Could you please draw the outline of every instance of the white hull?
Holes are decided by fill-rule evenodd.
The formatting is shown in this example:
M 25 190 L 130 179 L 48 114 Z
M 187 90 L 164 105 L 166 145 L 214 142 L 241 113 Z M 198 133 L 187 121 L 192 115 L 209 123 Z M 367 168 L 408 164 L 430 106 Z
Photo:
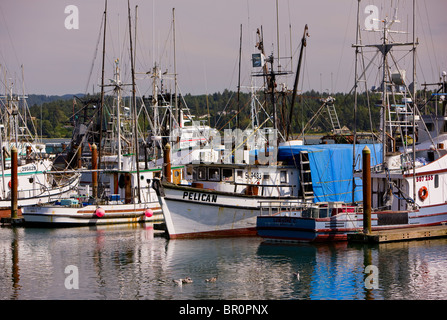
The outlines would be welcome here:
M 158 202 L 148 202 L 150 203 L 129 204 L 88 205 L 83 207 L 55 205 L 35 206 L 26 207 L 22 208 L 22 213 L 26 224 L 54 224 L 70 226 L 87 225 L 97 225 L 125 223 L 148 222 L 157 222 L 163 220 L 163 216 Z M 100 218 L 95 214 L 95 210 L 99 207 L 104 210 L 104 215 Z M 146 216 L 145 211 L 150 208 L 153 212 L 152 216 Z
M 54 201 L 60 197 L 65 197 L 69 192 L 77 187 L 79 183 L 79 177 L 73 176 L 67 181 L 58 185 L 54 180 L 56 175 L 44 173 L 47 171 L 51 170 L 51 162 L 47 160 L 43 160 L 23 165 L 18 167 L 17 179 L 18 183 L 17 189 L 18 195 L 18 206 L 29 205 Z M 11 206 L 11 169 L 6 170 L 2 171 L 2 179 L 0 185 L 0 207 L 2 208 Z M 61 172 L 62 176 L 65 173 Z
M 250 196 L 239 194 L 213 191 L 185 186 L 178 186 L 168 183 L 164 183 L 157 191 L 164 216 L 167 230 L 170 238 L 186 238 L 205 237 L 228 236 L 252 236 L 256 235 L 256 218 L 260 213 L 259 202 L 267 198 L 258 196 Z
M 68 197 L 72 192 L 76 190 L 79 184 L 80 177 L 75 175 L 68 183 L 63 185 L 64 186 L 49 188 L 44 188 L 37 190 L 26 190 L 28 191 L 19 190 L 18 193 L 17 205 L 19 209 L 25 206 L 29 206 L 39 204 L 43 204 L 53 202 L 59 199 Z M 5 212 L 8 216 L 11 209 L 11 199 L 8 198 L 0 200 L 0 211 Z

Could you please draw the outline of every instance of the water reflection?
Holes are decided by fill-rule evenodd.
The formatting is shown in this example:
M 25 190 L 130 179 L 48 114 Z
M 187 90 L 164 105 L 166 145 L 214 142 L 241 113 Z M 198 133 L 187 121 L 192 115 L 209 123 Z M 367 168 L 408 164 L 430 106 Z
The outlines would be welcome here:
M 0 228 L 0 298 L 5 300 L 20 299 L 240 299 L 447 299 L 447 262 L 445 257 L 446 239 L 394 243 L 375 245 L 352 245 L 347 243 L 286 245 L 265 243 L 258 237 L 190 240 L 169 240 L 156 232 L 151 225 L 124 225 L 86 228 L 55 229 L 23 228 Z M 79 289 L 66 289 L 65 284 L 67 266 L 75 266 L 79 272 Z M 377 266 L 377 288 L 368 289 L 365 284 L 367 266 Z M 193 278 L 193 283 L 177 286 L 172 280 L 188 277 Z M 216 282 L 206 282 L 211 277 L 218 277 Z

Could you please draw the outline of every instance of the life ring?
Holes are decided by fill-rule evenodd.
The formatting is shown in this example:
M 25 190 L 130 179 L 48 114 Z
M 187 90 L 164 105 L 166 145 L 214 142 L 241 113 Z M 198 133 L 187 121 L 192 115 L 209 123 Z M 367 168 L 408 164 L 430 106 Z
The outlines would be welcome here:
M 424 186 L 419 189 L 418 195 L 421 201 L 424 201 L 428 196 L 428 189 Z

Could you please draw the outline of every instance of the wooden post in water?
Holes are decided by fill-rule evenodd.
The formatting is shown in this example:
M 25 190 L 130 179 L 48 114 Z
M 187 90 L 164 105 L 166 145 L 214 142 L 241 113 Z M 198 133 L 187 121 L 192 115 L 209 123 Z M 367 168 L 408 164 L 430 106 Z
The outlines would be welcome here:
M 14 145 L 11 150 L 11 219 L 18 219 L 18 164 L 17 149 Z
M 82 167 L 82 143 L 78 148 L 76 152 L 76 162 L 77 160 L 76 164 L 76 168 L 78 168 L 78 169 Z
M 362 161 L 363 171 L 362 177 L 363 183 L 363 234 L 371 234 L 371 174 L 370 161 L 371 153 L 369 148 L 366 145 L 362 152 L 363 157 Z
M 97 157 L 98 159 L 97 152 L 97 148 L 96 144 L 93 144 L 92 147 L 92 190 L 92 194 L 95 199 L 97 198 L 98 178 L 98 172 L 96 171 L 98 166 L 98 162 Z
M 170 155 L 171 147 L 169 143 L 168 143 L 165 145 L 163 158 L 164 160 L 163 170 L 164 170 L 163 174 L 166 182 L 171 182 L 171 164 Z

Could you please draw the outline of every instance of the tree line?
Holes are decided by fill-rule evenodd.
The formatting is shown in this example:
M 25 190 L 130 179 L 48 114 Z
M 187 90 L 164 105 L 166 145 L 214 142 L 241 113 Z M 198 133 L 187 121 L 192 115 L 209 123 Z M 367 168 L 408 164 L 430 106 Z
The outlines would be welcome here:
M 196 95 L 186 94 L 179 100 L 183 109 L 188 108 L 195 120 L 200 120 L 205 123 L 220 130 L 239 127 L 243 129 L 250 125 L 252 108 L 256 109 L 262 119 L 272 116 L 271 100 L 268 94 L 261 93 L 256 96 L 256 103 L 252 104 L 252 94 L 225 90 L 214 94 L 204 95 Z M 89 107 L 94 111 L 98 104 L 94 101 L 99 102 L 99 96 L 85 96 L 76 99 L 74 95 L 56 96 L 30 95 L 28 101 L 32 118 L 39 134 L 44 138 L 70 138 L 72 134 L 74 121 L 86 114 L 79 110 L 83 107 L 82 100 L 91 102 Z M 297 97 L 292 114 L 292 132 L 296 134 L 301 132 L 306 123 L 320 110 L 320 115 L 306 133 L 328 133 L 332 129 L 326 108 L 321 108 L 323 99 L 329 96 L 312 90 L 304 93 Z M 357 130 L 363 131 L 378 130 L 379 107 L 367 104 L 366 94 L 358 94 Z M 352 130 L 354 122 L 354 94 L 337 93 L 332 95 L 340 124 Z M 278 96 L 276 100 L 278 122 L 283 121 L 289 114 L 288 108 L 291 102 L 290 96 Z M 113 97 L 107 96 L 105 103 L 113 103 Z M 146 122 L 140 121 L 140 125 Z M 145 129 L 149 129 L 147 123 Z

